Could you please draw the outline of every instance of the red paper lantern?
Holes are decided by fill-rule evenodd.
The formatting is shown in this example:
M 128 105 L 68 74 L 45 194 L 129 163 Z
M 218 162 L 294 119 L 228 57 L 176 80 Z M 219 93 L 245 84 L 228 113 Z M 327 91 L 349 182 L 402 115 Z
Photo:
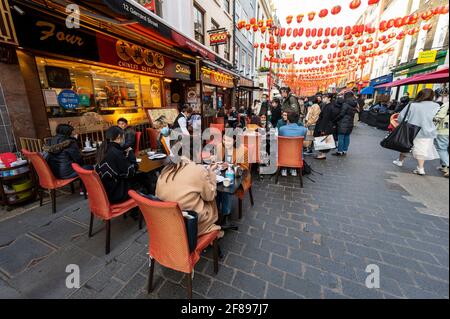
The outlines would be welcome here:
M 319 29 L 318 30 L 317 36 L 319 37 L 322 37 L 324 32 L 323 28 L 321 28 Z
M 333 6 L 331 13 L 334 15 L 336 15 L 340 13 L 342 9 L 342 7 L 338 5 L 334 7 Z
M 286 35 L 288 36 L 286 37 L 290 37 L 292 34 L 292 28 L 288 28 L 287 31 Z
M 340 36 L 344 35 L 343 34 L 343 30 L 344 31 L 343 27 L 339 27 L 337 31 L 337 35 Z
M 284 27 L 280 29 L 279 35 L 280 37 L 284 37 L 286 34 L 286 27 L 285 29 Z
M 299 28 L 298 35 L 299 37 L 303 36 L 304 32 L 304 28 Z
M 350 4 L 350 9 L 354 10 L 360 7 L 361 5 L 361 0 L 353 0 Z
M 257 20 L 255 19 L 257 18 L 251 18 L 250 20 L 250 24 L 253 25 L 255 25 Z
M 259 30 L 259 27 L 256 25 L 253 26 L 253 31 L 256 32 Z
M 267 28 L 264 26 L 262 26 L 260 30 L 262 34 L 265 34 Z
M 261 49 L 265 49 L 266 45 L 263 43 L 261 43 L 260 46 Z
M 297 22 L 300 23 L 303 21 L 304 15 L 303 14 L 299 14 L 298 16 L 297 14 Z
M 292 15 L 288 15 L 286 18 L 286 20 L 287 24 L 291 24 L 293 20 L 293 16 Z
M 448 12 L 449 14 L 449 5 L 446 5 L 442 7 L 439 13 L 443 15 L 447 14 Z
M 311 29 L 309 28 L 307 30 L 306 28 L 306 33 L 305 34 L 307 38 L 308 36 L 308 39 L 311 35 Z
M 337 34 L 337 27 L 334 27 L 332 30 L 331 34 L 332 36 L 336 36 Z
M 430 24 L 426 24 L 423 26 L 423 30 L 426 31 L 430 31 L 432 29 L 432 25 Z
M 379 0 L 369 0 L 368 3 L 369 6 L 375 5 L 379 3 L 381 1 Z
M 323 43 L 327 44 L 331 41 L 327 38 L 325 38 L 323 41 Z
M 325 36 L 327 36 L 327 37 L 331 35 L 331 28 L 329 27 L 327 27 L 325 31 Z
M 309 13 L 308 12 L 308 17 L 309 21 L 313 21 L 315 17 L 316 13 L 317 12 L 313 12 L 313 11 Z
M 312 37 L 316 37 L 317 35 L 317 29 L 315 28 L 314 27 L 311 31 L 311 35 Z
M 298 36 L 298 28 L 294 28 L 293 31 L 293 36 L 294 38 Z
M 251 27 L 252 27 L 251 24 L 247 24 L 246 26 L 246 30 L 249 31 L 250 31 Z
M 266 27 L 271 28 L 273 25 L 273 20 L 272 19 L 268 19 L 267 21 L 266 19 Z
M 322 9 L 319 13 L 319 17 L 321 18 L 325 18 L 327 16 L 329 12 L 327 9 Z
M 259 44 L 255 43 L 253 47 L 256 49 L 259 47 Z
M 390 19 L 387 23 L 387 29 L 389 29 L 393 27 L 394 27 L 395 23 L 395 19 Z

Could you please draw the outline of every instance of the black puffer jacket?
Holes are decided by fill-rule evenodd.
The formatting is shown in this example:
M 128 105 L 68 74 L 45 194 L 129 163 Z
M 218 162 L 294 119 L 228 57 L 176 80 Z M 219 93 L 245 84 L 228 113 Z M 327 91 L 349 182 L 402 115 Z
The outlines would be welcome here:
M 43 147 L 44 152 L 48 153 L 47 161 L 49 165 L 51 170 L 57 179 L 68 179 L 77 176 L 71 165 L 73 163 L 82 164 L 82 158 L 81 153 L 76 140 L 73 138 L 61 135 L 57 135 L 51 139 L 48 144 Z
M 323 136 L 332 135 L 336 133 L 336 119 L 340 112 L 340 109 L 333 103 L 329 103 L 323 107 L 314 131 L 314 137 L 318 137 Z
M 95 166 L 95 169 L 101 179 L 107 194 L 109 200 L 112 204 L 123 202 L 129 198 L 128 193 L 130 186 L 129 179 L 135 176 L 138 167 L 134 157 L 133 152 L 129 152 L 129 156 L 127 158 L 124 151 L 119 144 L 112 142 L 108 142 L 108 146 L 106 155 L 103 161 Z
M 336 119 L 337 125 L 337 134 L 351 134 L 354 127 L 354 123 L 355 113 L 358 106 L 357 102 L 353 99 L 349 99 L 345 100 L 339 98 L 336 102 L 336 105 L 339 110 L 339 114 Z

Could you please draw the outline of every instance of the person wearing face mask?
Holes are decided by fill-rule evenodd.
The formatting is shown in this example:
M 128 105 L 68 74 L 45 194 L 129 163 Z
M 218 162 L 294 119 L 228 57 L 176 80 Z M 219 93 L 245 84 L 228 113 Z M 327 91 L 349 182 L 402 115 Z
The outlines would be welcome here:
M 108 129 L 105 134 L 106 142 L 102 143 L 97 154 L 97 164 L 95 168 L 103 184 L 109 200 L 113 204 L 125 201 L 129 198 L 128 193 L 129 189 L 131 189 L 131 180 L 136 174 L 138 167 L 136 159 L 133 152 L 129 150 L 124 151 L 123 146 L 125 142 L 124 132 L 119 126 L 113 126 Z
M 273 127 L 276 127 L 278 123 L 278 122 L 282 117 L 281 102 L 278 98 L 274 98 L 272 102 L 271 116 L 270 120 Z
M 265 115 L 267 116 L 270 110 L 268 95 L 267 94 L 263 94 L 261 102 L 261 107 L 260 109 L 259 116 Z
M 168 156 L 171 155 L 170 148 L 170 128 L 167 126 L 166 126 L 161 129 L 160 134 L 158 140 L 158 150 L 157 148 L 158 153 L 164 154 Z

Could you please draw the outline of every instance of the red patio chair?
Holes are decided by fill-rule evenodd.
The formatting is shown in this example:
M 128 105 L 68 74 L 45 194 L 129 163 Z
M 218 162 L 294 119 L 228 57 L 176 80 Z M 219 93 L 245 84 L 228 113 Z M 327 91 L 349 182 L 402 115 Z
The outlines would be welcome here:
M 215 128 L 219 130 L 219 131 L 223 133 L 225 130 L 225 125 L 223 124 L 216 124 L 212 123 L 214 124 L 210 124 L 210 128 Z
M 192 299 L 192 276 L 195 265 L 200 259 L 200 253 L 212 243 L 214 250 L 214 273 L 218 273 L 219 248 L 217 238 L 219 231 L 214 231 L 199 237 L 195 251 L 191 253 L 189 250 L 188 238 L 185 224 L 181 209 L 177 203 L 161 202 L 157 202 L 143 197 L 134 191 L 130 191 L 129 194 L 138 204 L 145 219 L 148 231 L 149 239 L 149 255 L 151 259 L 148 283 L 148 293 L 151 293 L 153 289 L 153 277 L 155 260 L 161 265 L 168 268 L 187 274 L 187 286 L 188 298 Z
M 105 253 L 109 255 L 110 251 L 111 225 L 111 220 L 116 217 L 123 215 L 138 205 L 136 203 L 132 198 L 122 203 L 116 204 L 110 204 L 103 185 L 98 175 L 95 170 L 85 170 L 76 164 L 72 164 L 73 169 L 77 172 L 84 184 L 89 195 L 89 204 L 91 212 L 89 230 L 89 237 L 92 237 L 93 221 L 94 216 L 106 222 L 106 238 Z M 139 224 L 139 228 L 142 229 L 142 218 Z
M 158 138 L 159 134 L 157 130 L 153 128 L 148 128 L 146 129 L 149 137 L 150 144 L 150 148 L 153 150 L 157 150 L 158 148 Z
M 34 152 L 30 152 L 26 149 L 22 149 L 22 153 L 30 160 L 39 178 L 39 183 L 42 189 L 47 189 L 50 194 L 52 205 L 52 213 L 55 214 L 56 212 L 56 190 L 70 184 L 72 193 L 76 192 L 75 191 L 73 182 L 79 179 L 77 177 L 69 179 L 57 179 L 52 172 L 47 162 L 40 153 Z M 39 190 L 40 202 L 40 206 L 44 205 L 43 204 L 43 198 L 41 189 Z
M 276 178 L 277 185 L 279 177 L 281 168 L 287 168 L 296 169 L 300 178 L 301 188 L 303 188 L 303 170 L 304 166 L 303 155 L 303 147 L 304 137 L 278 137 L 278 161 L 277 165 L 278 167 Z
M 136 136 L 135 151 L 134 149 L 135 156 L 138 156 L 140 151 L 140 143 L 142 135 L 142 132 L 136 132 Z

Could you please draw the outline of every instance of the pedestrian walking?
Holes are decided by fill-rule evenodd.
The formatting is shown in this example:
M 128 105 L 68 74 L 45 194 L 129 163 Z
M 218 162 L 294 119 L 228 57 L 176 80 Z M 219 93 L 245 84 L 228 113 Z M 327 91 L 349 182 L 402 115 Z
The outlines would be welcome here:
M 418 164 L 417 168 L 412 172 L 415 174 L 425 176 L 426 174 L 424 165 L 426 161 L 438 159 L 439 155 L 434 145 L 434 141 L 438 135 L 436 127 L 434 123 L 434 119 L 440 108 L 438 104 L 434 102 L 434 92 L 430 89 L 425 89 L 419 92 L 415 100 L 410 104 L 408 116 L 406 119 L 409 124 L 415 125 L 421 128 L 414 142 L 414 146 L 412 151 L 413 157 L 417 160 Z M 407 155 L 402 153 L 399 158 L 393 162 L 395 166 L 403 167 Z M 405 116 L 408 111 L 408 106 L 399 115 L 398 121 L 401 122 L 405 119 Z
M 325 95 L 322 97 L 324 106 L 315 127 L 314 133 L 314 137 L 324 137 L 330 135 L 335 135 L 337 131 L 336 123 L 336 119 L 340 112 L 340 109 L 337 108 L 335 104 L 335 95 L 330 93 Z M 325 151 L 320 151 L 318 155 L 315 159 L 320 160 L 327 160 L 327 155 L 331 150 L 323 150 Z
M 338 151 L 332 155 L 336 156 L 346 156 L 348 152 L 350 144 L 350 137 L 354 129 L 354 125 L 355 111 L 357 107 L 357 103 L 352 92 L 345 93 L 344 98 L 338 98 L 336 102 L 336 106 L 339 110 L 339 113 L 336 119 L 337 124 L 338 144 Z
M 443 172 L 445 177 L 449 178 L 449 154 L 448 150 L 449 146 L 449 102 L 443 104 L 441 108 L 436 116 L 434 120 L 437 128 L 437 136 L 435 140 L 435 146 L 440 157 L 441 165 L 437 168 Z

